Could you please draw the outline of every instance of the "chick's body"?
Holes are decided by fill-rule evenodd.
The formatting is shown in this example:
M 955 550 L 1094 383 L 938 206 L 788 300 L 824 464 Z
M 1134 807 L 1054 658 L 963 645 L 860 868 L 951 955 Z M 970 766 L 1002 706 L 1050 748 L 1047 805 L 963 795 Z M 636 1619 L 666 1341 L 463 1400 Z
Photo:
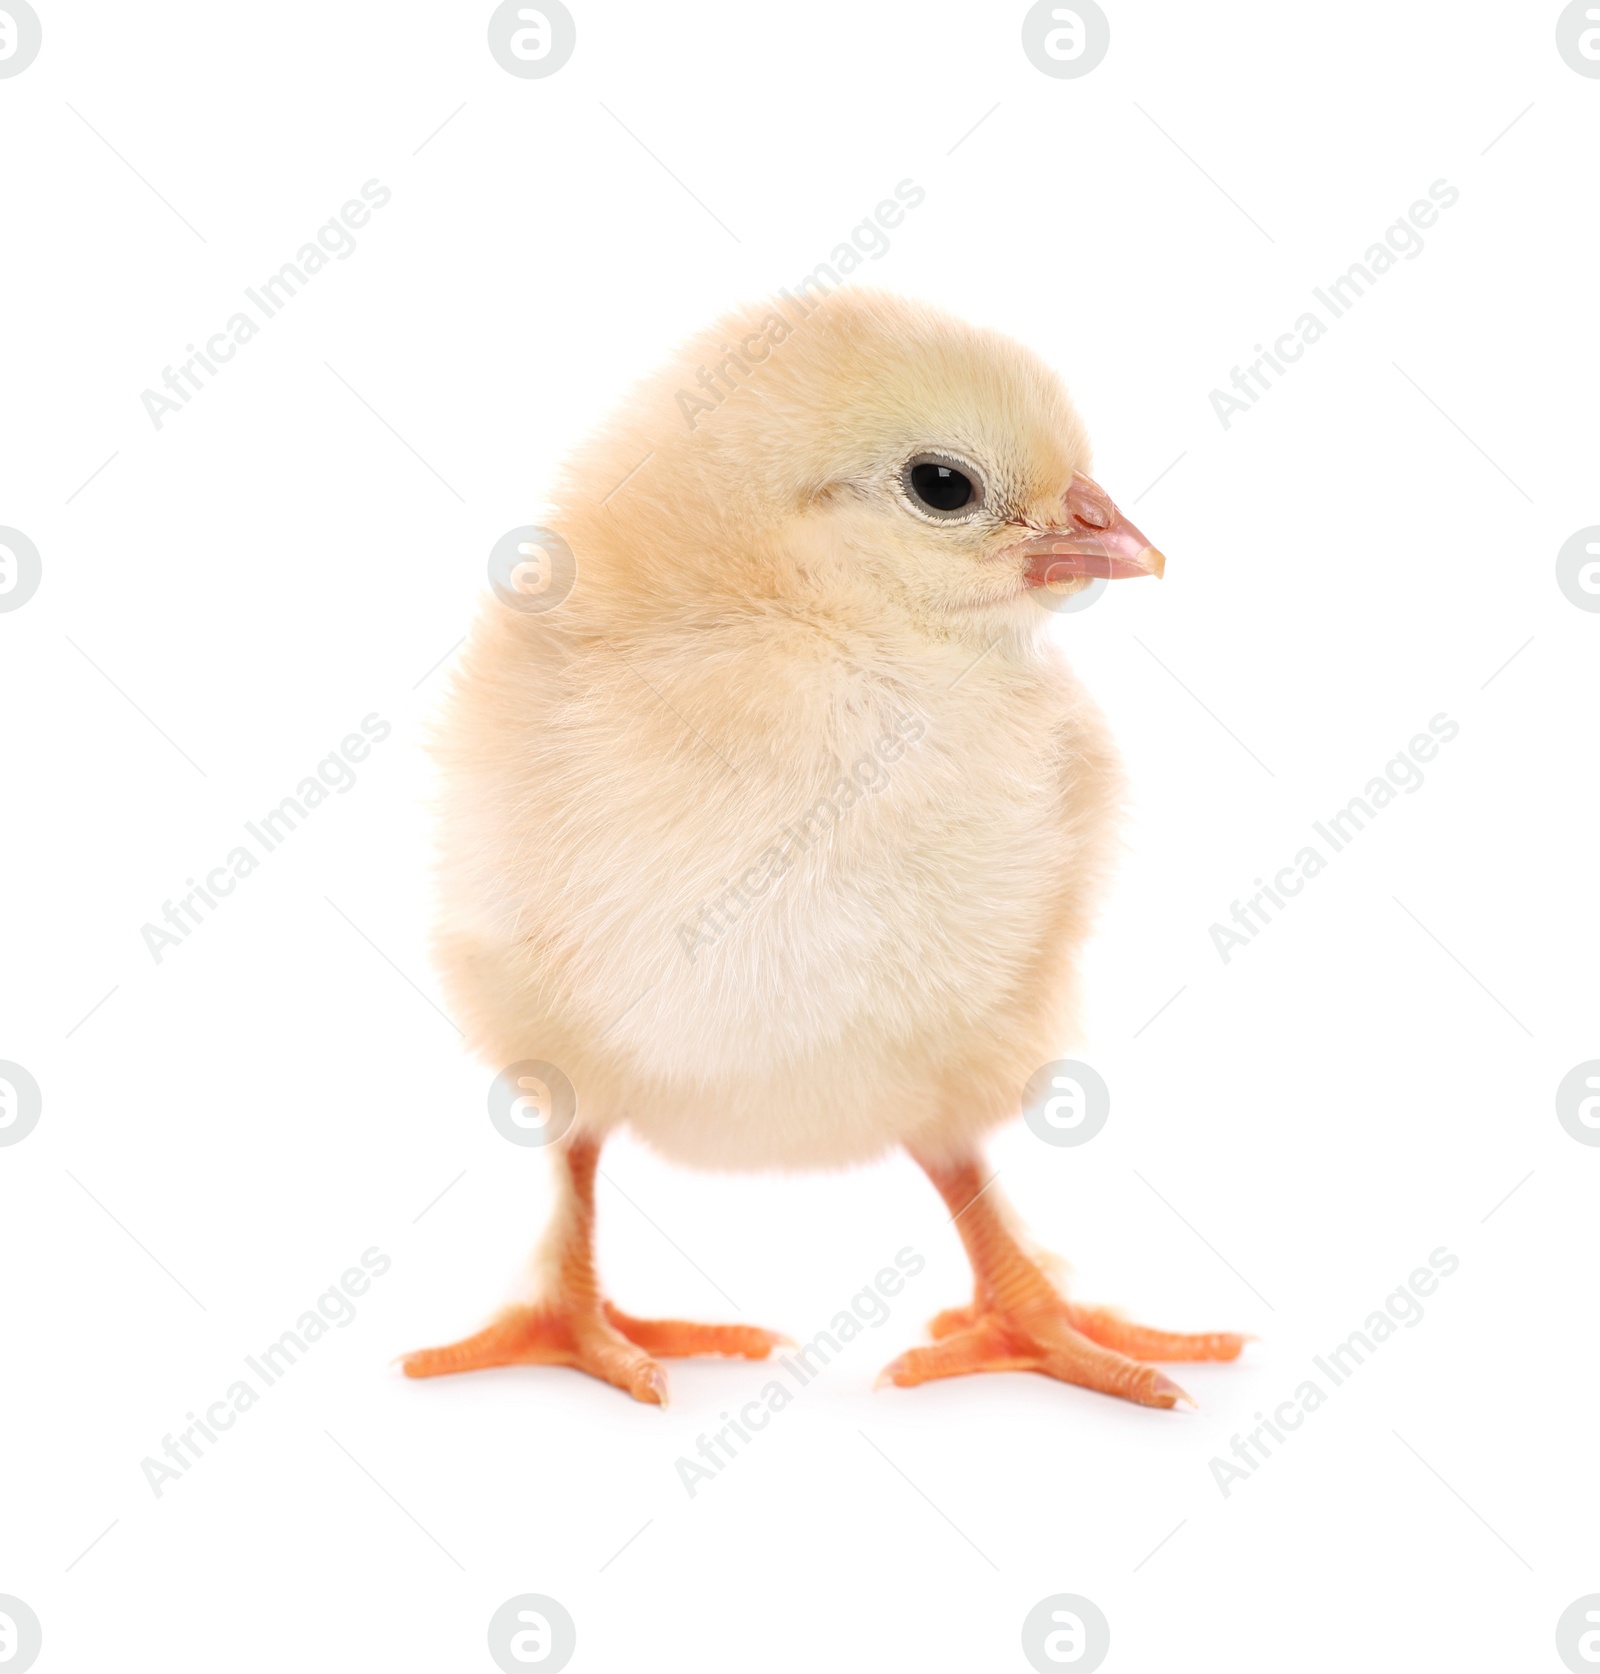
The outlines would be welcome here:
M 622 1120 L 667 1156 L 702 1167 L 820 1167 L 861 1160 L 904 1142 L 940 1151 L 1015 1113 L 1027 1075 L 1057 1053 L 1068 1018 L 1073 968 L 1107 844 L 1118 774 L 1100 717 L 1053 651 L 1020 663 L 959 640 L 923 645 L 869 620 L 819 621 L 764 611 L 632 643 L 588 625 L 515 614 L 493 603 L 477 630 L 444 730 L 447 799 L 442 954 L 454 1011 L 490 1063 L 536 1058 L 558 1065 L 578 1089 L 578 1123 L 600 1134 Z
M 899 1385 L 976 1370 L 1029 1368 L 1155 1406 L 1171 1406 L 1182 1392 L 1145 1360 L 1232 1358 L 1241 1338 L 1158 1333 L 1064 1299 L 1014 1237 L 979 1167 L 978 1137 L 1018 1111 L 1029 1075 L 1061 1054 L 1073 1031 L 1076 966 L 1112 843 L 1121 776 L 1103 722 L 1062 659 L 1039 589 L 1162 571 L 1162 559 L 1090 478 L 1083 427 L 1053 373 L 1012 340 L 881 294 L 844 293 L 745 309 L 692 342 L 569 461 L 544 524 L 576 559 L 570 589 L 485 602 L 436 739 L 443 780 L 438 967 L 471 1044 L 497 1071 L 527 1060 L 555 1066 L 575 1091 L 577 1113 L 552 1149 L 558 1197 L 527 1299 L 472 1338 L 406 1359 L 413 1377 L 521 1362 L 578 1366 L 651 1402 L 666 1398 L 656 1354 L 763 1355 L 780 1339 L 758 1328 L 630 1319 L 602 1297 L 592 1255 L 593 1188 L 600 1145 L 622 1123 L 667 1157 L 707 1169 L 835 1167 L 904 1146 L 942 1193 L 975 1269 L 974 1303 L 934 1320 L 935 1344 L 903 1354 L 886 1373 Z

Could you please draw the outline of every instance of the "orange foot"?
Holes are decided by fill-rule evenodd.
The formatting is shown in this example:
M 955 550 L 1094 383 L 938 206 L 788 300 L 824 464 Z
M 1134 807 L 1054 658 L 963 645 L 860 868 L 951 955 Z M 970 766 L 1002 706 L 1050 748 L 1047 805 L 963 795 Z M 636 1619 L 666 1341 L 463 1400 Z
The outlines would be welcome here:
M 636 1319 L 604 1302 L 599 1308 L 547 1303 L 508 1308 L 484 1331 L 451 1345 L 416 1352 L 404 1358 L 402 1368 L 407 1377 L 420 1378 L 516 1364 L 542 1364 L 574 1367 L 626 1391 L 638 1401 L 667 1405 L 666 1375 L 650 1356 L 677 1357 L 716 1355 L 761 1359 L 791 1339 L 757 1327 Z
M 907 1351 L 885 1368 L 878 1381 L 908 1387 L 938 1378 L 985 1371 L 1029 1370 L 1149 1406 L 1171 1408 L 1181 1399 L 1196 1405 L 1183 1389 L 1147 1361 L 1229 1361 L 1237 1358 L 1247 1338 L 1233 1333 L 1181 1334 L 1159 1331 L 1128 1322 L 1109 1309 L 1086 1307 L 1058 1298 L 1030 1301 L 1008 1312 L 969 1306 L 944 1311 L 929 1324 L 935 1344 Z

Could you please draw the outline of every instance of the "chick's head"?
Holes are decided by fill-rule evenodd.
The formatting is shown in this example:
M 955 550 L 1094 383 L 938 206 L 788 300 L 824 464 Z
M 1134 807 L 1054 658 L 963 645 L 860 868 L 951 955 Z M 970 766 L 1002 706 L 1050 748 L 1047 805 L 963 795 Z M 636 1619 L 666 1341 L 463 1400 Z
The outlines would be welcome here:
M 1089 476 L 1090 450 L 1084 426 L 1056 375 L 1034 353 L 1003 335 L 886 294 L 850 289 L 816 300 L 802 319 L 791 300 L 742 309 L 692 341 L 659 379 L 644 388 L 625 420 L 576 461 L 565 500 L 592 545 L 606 549 L 603 576 L 656 608 L 712 594 L 769 602 L 878 606 L 940 637 L 971 630 L 1003 613 L 1040 626 L 1033 590 L 1076 591 L 1098 576 L 1160 575 L 1164 560 Z M 579 492 L 648 450 L 649 460 L 603 516 Z M 644 543 L 626 538 L 629 529 L 650 529 L 651 574 L 642 570 Z

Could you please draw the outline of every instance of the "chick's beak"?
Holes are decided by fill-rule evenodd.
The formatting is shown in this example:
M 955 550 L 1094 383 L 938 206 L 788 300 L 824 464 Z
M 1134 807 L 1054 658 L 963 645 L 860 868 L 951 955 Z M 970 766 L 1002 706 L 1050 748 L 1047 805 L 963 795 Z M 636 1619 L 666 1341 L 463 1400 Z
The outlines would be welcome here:
M 1090 577 L 1122 578 L 1164 574 L 1165 556 L 1128 520 L 1097 482 L 1076 474 L 1064 498 L 1065 516 L 1062 522 L 1026 543 L 1021 550 L 1027 561 L 1023 579 L 1027 587 L 1041 587 L 1075 578 Z

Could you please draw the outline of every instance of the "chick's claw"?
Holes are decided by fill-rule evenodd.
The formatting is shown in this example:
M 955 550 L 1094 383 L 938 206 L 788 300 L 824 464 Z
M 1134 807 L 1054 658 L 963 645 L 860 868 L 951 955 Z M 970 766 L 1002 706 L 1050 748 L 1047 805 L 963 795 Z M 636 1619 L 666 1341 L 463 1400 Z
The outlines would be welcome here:
M 1097 1343 L 1139 1360 L 1166 1362 L 1222 1362 L 1236 1360 L 1248 1338 L 1243 1334 L 1219 1332 L 1209 1333 L 1174 1333 L 1143 1326 L 1127 1320 L 1113 1309 L 1083 1306 L 1064 1301 L 1062 1307 L 1071 1326 Z
M 604 1309 L 606 1319 L 633 1343 L 653 1354 L 671 1358 L 715 1355 L 756 1360 L 767 1358 L 775 1347 L 793 1346 L 793 1338 L 761 1328 L 736 1324 L 703 1324 L 672 1319 L 658 1320 L 637 1319 L 606 1303 Z

